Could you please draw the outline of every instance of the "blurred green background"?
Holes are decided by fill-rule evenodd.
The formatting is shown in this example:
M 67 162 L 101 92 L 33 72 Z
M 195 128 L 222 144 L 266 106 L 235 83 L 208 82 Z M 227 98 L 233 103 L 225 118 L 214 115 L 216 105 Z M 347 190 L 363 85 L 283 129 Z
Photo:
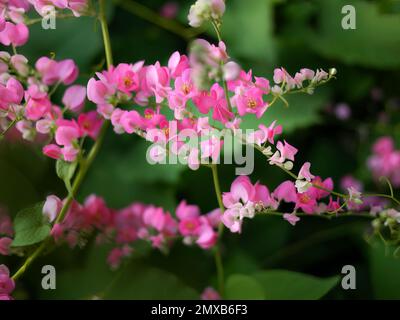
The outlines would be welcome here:
M 373 184 L 365 162 L 376 136 L 392 135 L 400 145 L 399 107 L 400 55 L 400 0 L 369 1 L 365 0 L 228 0 L 222 33 L 231 57 L 256 75 L 272 78 L 273 68 L 283 66 L 292 74 L 303 67 L 328 69 L 334 66 L 338 71 L 337 79 L 316 90 L 314 95 L 295 95 L 290 97 L 290 108 L 277 104 L 266 112 L 262 120 L 268 124 L 276 119 L 283 125 L 285 139 L 300 149 L 297 161 L 311 161 L 314 173 L 324 177 L 332 176 L 337 187 L 340 177 L 350 173 L 361 179 L 369 190 L 385 192 L 385 186 Z M 357 271 L 357 290 L 343 290 L 339 284 L 324 297 L 335 299 L 369 299 L 400 298 L 400 259 L 395 259 L 389 249 L 377 242 L 367 243 L 364 238 L 369 226 L 367 221 L 355 218 L 345 218 L 332 221 L 305 218 L 294 228 L 280 218 L 261 216 L 245 223 L 242 235 L 225 233 L 222 248 L 226 277 L 232 274 L 250 274 L 267 269 L 285 269 L 322 277 L 338 276 L 344 265 L 354 265 Z M 143 246 L 137 249 L 132 259 L 118 271 L 111 272 L 105 262 L 106 249 L 90 244 L 82 249 L 59 248 L 38 260 L 19 283 L 14 296 L 18 298 L 89 298 L 96 295 L 108 298 L 197 298 L 205 286 L 216 285 L 216 275 L 212 253 L 176 243 L 168 256 Z M 199 205 L 204 213 L 217 207 L 210 172 L 206 167 L 194 172 L 182 166 L 150 166 L 145 159 L 146 143 L 135 136 L 116 136 L 110 129 L 105 143 L 80 192 L 80 201 L 93 192 L 105 198 L 109 206 L 120 209 L 134 201 L 156 204 L 173 211 L 180 199 Z M 167 1 L 155 0 L 138 1 L 122 0 L 117 4 L 110 0 L 108 14 L 115 62 L 133 62 L 144 59 L 149 63 L 159 61 L 165 64 L 173 51 L 186 52 L 188 43 L 198 30 L 188 30 L 186 17 L 191 1 L 175 1 L 179 9 L 176 19 L 156 18 Z M 0 145 L 0 202 L 13 216 L 19 210 L 43 199 L 49 194 L 65 195 L 64 187 L 55 175 L 54 161 L 44 158 L 36 145 L 2 141 Z M 76 59 L 81 71 L 79 83 L 85 83 L 93 72 L 105 66 L 99 25 L 89 18 L 57 20 L 57 30 L 42 30 L 38 24 L 32 28 L 30 41 L 20 51 L 33 61 L 43 55 L 55 53 L 56 59 L 71 58 Z M 257 154 L 253 181 L 259 180 L 272 189 L 287 177 L 269 165 Z M 57 291 L 43 291 L 40 285 L 40 268 L 47 263 L 57 268 Z M 341 7 L 351 3 L 356 9 L 356 30 L 343 30 Z M 226 192 L 234 178 L 234 166 L 219 166 L 222 189 Z M 345 102 L 351 109 L 350 119 L 342 120 L 335 116 L 335 106 Z M 13 271 L 22 260 L 17 257 L 1 258 Z M 197 35 L 216 42 L 212 30 L 199 30 Z M 150 9 L 150 14 L 138 2 Z M 248 123 L 257 124 L 253 118 Z

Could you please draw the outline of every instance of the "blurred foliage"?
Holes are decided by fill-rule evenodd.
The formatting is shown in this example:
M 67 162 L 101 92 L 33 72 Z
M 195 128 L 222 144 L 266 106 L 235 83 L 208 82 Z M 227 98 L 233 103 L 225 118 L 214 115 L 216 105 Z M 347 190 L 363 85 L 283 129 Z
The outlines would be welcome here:
M 292 74 L 303 67 L 328 69 L 334 66 L 338 71 L 337 80 L 317 89 L 314 95 L 294 95 L 289 97 L 290 107 L 277 102 L 260 121 L 250 117 L 245 122 L 249 128 L 263 122 L 267 124 L 276 119 L 284 126 L 285 139 L 300 149 L 298 161 L 311 160 L 313 172 L 322 176 L 332 176 L 337 184 L 343 175 L 352 173 L 363 180 L 369 189 L 380 190 L 385 187 L 374 184 L 365 163 L 375 137 L 385 134 L 394 136 L 400 147 L 399 107 L 400 55 L 400 18 L 399 1 L 345 0 L 228 0 L 222 31 L 230 55 L 247 69 L 252 67 L 254 74 L 271 78 L 274 67 L 283 66 Z M 362 237 L 368 230 L 368 222 L 354 218 L 332 221 L 304 218 L 295 228 L 276 217 L 258 217 L 251 221 L 246 221 L 242 235 L 225 234 L 222 248 L 227 284 L 227 298 L 317 298 L 322 297 L 339 299 L 384 298 L 400 298 L 400 262 L 389 249 L 366 243 Z M 18 284 L 15 298 L 91 298 L 95 296 L 106 298 L 197 298 L 206 285 L 217 285 L 212 253 L 176 244 L 167 256 L 144 247 L 138 248 L 131 260 L 118 271 L 110 271 L 105 262 L 105 251 L 91 244 L 83 250 L 60 248 L 41 258 Z M 136 200 L 156 204 L 172 210 L 182 198 L 199 205 L 204 213 L 217 207 L 210 171 L 206 168 L 193 172 L 181 166 L 152 166 L 145 161 L 146 143 L 137 137 L 113 134 L 110 129 L 104 146 L 90 171 L 79 196 L 80 201 L 92 192 L 104 197 L 111 207 L 121 208 Z M 54 173 L 54 162 L 40 155 L 40 150 L 28 144 L 0 142 L 0 202 L 14 216 L 19 210 L 42 200 L 49 194 L 65 195 L 64 185 Z M 30 42 L 20 50 L 34 61 L 38 56 L 55 54 L 57 59 L 72 57 L 78 62 L 81 72 L 79 82 L 84 83 L 93 72 L 104 67 L 104 61 L 99 26 L 94 18 L 58 20 L 56 30 L 41 30 L 38 25 L 32 29 Z M 115 62 L 132 62 L 144 59 L 150 64 L 157 60 L 164 64 L 173 51 L 185 52 L 188 44 L 184 35 L 172 33 L 110 2 L 108 14 Z M 253 177 L 273 188 L 286 177 L 280 171 L 265 165 L 265 159 L 257 154 Z M 40 290 L 40 266 L 46 263 L 54 265 L 58 273 L 57 291 Z M 357 290 L 343 290 L 337 282 L 342 265 L 353 264 L 357 271 Z M 353 4 L 357 13 L 357 30 L 343 30 L 341 26 L 343 4 Z M 221 187 L 227 191 L 234 176 L 234 166 L 222 165 L 220 169 Z M 349 103 L 352 115 L 348 120 L 336 119 L 333 106 L 341 102 Z M 181 0 L 177 22 L 186 27 L 186 14 L 192 1 Z M 142 0 L 142 4 L 157 12 L 166 1 L 156 0 Z M 14 271 L 21 260 L 12 256 L 5 261 Z M 289 297 L 284 285 L 295 282 L 297 290 Z M 200 36 L 216 41 L 211 29 L 206 30 Z M 269 271 L 265 269 L 284 269 L 294 271 Z

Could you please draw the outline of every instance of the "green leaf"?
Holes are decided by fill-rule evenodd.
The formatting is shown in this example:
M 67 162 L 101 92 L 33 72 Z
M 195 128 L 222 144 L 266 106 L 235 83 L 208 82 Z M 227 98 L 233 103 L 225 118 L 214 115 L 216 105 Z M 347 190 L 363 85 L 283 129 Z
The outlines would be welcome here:
M 45 30 L 41 27 L 41 23 L 36 23 L 30 27 L 30 38 L 28 44 L 24 46 L 19 50 L 33 62 L 40 57 L 44 55 L 48 56 L 54 51 L 56 60 L 71 58 L 77 63 L 80 68 L 86 69 L 102 48 L 102 43 L 101 39 L 100 26 L 96 24 L 96 19 L 92 17 L 81 17 L 78 19 L 57 19 L 56 24 L 56 29 L 51 29 Z
M 265 298 L 269 300 L 277 300 L 281 299 L 296 300 L 312 300 L 319 299 L 329 292 L 334 287 L 335 287 L 339 280 L 338 276 L 323 279 L 308 275 L 284 270 L 272 270 L 268 271 L 256 272 L 253 276 L 257 281 L 264 289 L 265 293 Z
M 225 291 L 226 299 L 244 299 L 248 300 L 252 299 L 259 300 L 265 299 L 265 294 L 262 286 L 252 277 L 246 275 L 238 274 L 234 274 L 229 277 L 226 283 L 226 287 Z
M 376 243 L 375 245 L 370 247 L 369 255 L 371 280 L 374 293 L 374 298 L 379 299 L 400 299 L 400 259 L 394 257 L 393 248 L 385 247 L 384 243 Z
M 76 170 L 77 164 L 77 162 L 67 162 L 60 159 L 56 161 L 56 172 L 58 177 L 63 180 L 68 191 L 70 194 L 72 191 L 71 184 L 71 180 Z
M 255 59 L 272 63 L 275 61 L 275 45 L 273 35 L 273 1 L 261 0 L 249 0 L 245 1 L 234 1 L 230 2 L 224 15 L 222 31 L 225 43 L 229 43 L 230 52 L 235 56 L 240 56 L 249 59 Z M 240 26 L 240 35 L 238 35 L 238 27 Z
M 394 14 L 385 14 L 379 11 L 379 3 L 371 1 L 325 0 L 320 0 L 317 7 L 318 17 L 320 28 L 313 34 L 309 32 L 309 42 L 311 47 L 319 53 L 330 59 L 338 59 L 345 63 L 350 64 L 387 69 L 400 67 L 400 42 L 397 36 L 393 36 L 400 33 L 400 20 L 398 15 Z M 356 12 L 356 29 L 344 30 L 341 26 L 341 21 L 345 15 L 341 13 L 342 7 L 347 4 L 354 5 Z
M 95 296 L 104 299 L 199 299 L 199 293 L 185 284 L 174 275 L 167 271 L 149 265 L 141 261 L 139 257 L 136 257 L 134 252 L 130 262 L 126 261 L 118 270 L 112 271 L 106 262 L 107 257 L 110 251 L 110 247 L 105 246 L 99 247 L 95 246 L 90 251 L 82 266 L 72 269 L 65 269 L 57 273 L 57 290 L 39 290 L 40 297 L 46 299 L 91 299 Z
M 43 207 L 43 203 L 41 202 L 32 207 L 21 210 L 17 215 L 14 221 L 15 237 L 11 245 L 13 247 L 19 247 L 31 245 L 38 243 L 45 239 L 50 233 L 51 227 L 43 215 L 42 211 Z

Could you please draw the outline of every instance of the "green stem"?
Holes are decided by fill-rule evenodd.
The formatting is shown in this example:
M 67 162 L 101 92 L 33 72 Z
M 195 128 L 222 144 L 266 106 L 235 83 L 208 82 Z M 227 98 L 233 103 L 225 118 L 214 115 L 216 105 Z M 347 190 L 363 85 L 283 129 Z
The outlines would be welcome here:
M 225 208 L 222 201 L 222 196 L 219 182 L 217 166 L 216 164 L 211 164 L 210 167 L 212 171 L 214 186 L 215 191 L 218 202 L 218 204 L 222 213 L 224 212 Z
M 109 125 L 108 121 L 104 123 L 100 133 L 95 143 L 91 149 L 87 158 L 83 160 L 73 184 L 71 194 L 70 192 L 55 222 L 56 223 L 61 223 L 65 217 L 71 204 L 77 193 L 90 167 L 97 155 L 103 143 Z M 99 0 L 99 18 L 101 22 L 107 63 L 108 69 L 112 64 L 112 54 L 108 28 L 105 18 L 104 10 L 105 2 L 104 0 Z M 25 273 L 26 269 L 43 253 L 48 244 L 52 242 L 51 236 L 48 236 L 25 261 L 12 277 L 15 281 L 16 280 Z
M 4 137 L 9 130 L 13 127 L 15 126 L 15 125 L 18 121 L 18 120 L 16 117 L 15 119 L 11 121 L 7 128 L 0 134 L 0 138 Z
M 361 212 L 360 213 L 347 212 L 345 213 L 331 214 L 333 213 L 322 214 L 324 213 L 318 214 L 296 213 L 296 216 L 303 217 L 313 217 L 325 219 L 330 220 L 333 218 L 350 217 L 359 217 L 371 219 L 377 218 L 375 217 L 369 213 Z M 265 215 L 278 216 L 282 217 L 285 213 L 283 212 L 265 210 L 258 213 L 256 214 L 261 215 Z
M 211 21 L 212 24 L 216 33 L 218 40 L 218 41 L 222 41 L 221 33 L 219 28 L 216 22 L 215 21 Z
M 232 108 L 229 96 L 227 84 L 226 80 L 223 79 L 222 82 L 224 91 L 228 106 L 229 111 L 232 111 Z M 221 33 L 219 27 L 215 21 L 211 21 L 212 24 L 216 33 L 218 40 L 218 41 L 222 41 Z M 221 66 L 222 68 L 224 64 L 225 63 L 221 62 Z
M 44 250 L 47 246 L 50 241 L 50 238 L 46 238 L 41 244 L 25 261 L 23 264 L 12 277 L 13 280 L 15 281 L 21 276 L 25 273 L 26 270 L 33 262 Z
M 223 265 L 220 248 L 220 244 L 221 243 L 217 243 L 214 253 L 214 257 L 217 271 L 218 287 L 219 292 L 223 297 L 224 291 L 224 272 Z M 210 167 L 212 171 L 214 186 L 215 191 L 220 210 L 222 215 L 225 210 L 222 200 L 221 190 L 220 187 L 217 168 L 217 164 L 211 164 Z M 218 230 L 218 242 L 219 242 L 223 235 L 224 225 L 220 222 Z
M 105 0 L 99 0 L 99 19 L 101 24 L 103 39 L 105 51 L 107 66 L 109 68 L 113 65 L 113 61 L 111 45 L 110 37 L 105 12 Z
M 218 245 L 215 249 L 214 256 L 217 271 L 218 289 L 218 290 L 222 298 L 224 295 L 224 272 L 222 259 L 221 254 L 219 247 Z

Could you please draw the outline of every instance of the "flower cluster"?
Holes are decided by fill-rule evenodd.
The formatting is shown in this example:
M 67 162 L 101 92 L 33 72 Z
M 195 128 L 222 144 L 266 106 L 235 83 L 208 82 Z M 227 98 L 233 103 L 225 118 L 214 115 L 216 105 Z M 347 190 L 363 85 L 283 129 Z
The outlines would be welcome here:
M 96 231 L 97 243 L 111 242 L 117 245 L 110 253 L 108 261 L 112 267 L 117 267 L 124 256 L 129 256 L 136 241 L 141 240 L 149 242 L 155 248 L 165 251 L 177 238 L 181 238 L 186 245 L 195 244 L 203 249 L 210 249 L 217 243 L 217 228 L 220 222 L 221 214 L 219 209 L 214 210 L 207 214 L 202 215 L 198 206 L 188 204 L 183 199 L 176 209 L 174 216 L 160 207 L 138 203 L 134 203 L 125 208 L 118 210 L 108 208 L 103 199 L 92 194 L 81 204 L 74 201 L 62 222 L 54 224 L 51 233 L 57 243 L 66 242 L 70 247 L 83 246 L 86 242 L 89 235 Z M 62 200 L 52 195 L 47 197 L 43 209 L 43 213 L 51 223 L 55 221 L 62 207 Z
M 208 138 L 199 146 L 188 146 L 180 142 L 184 140 L 181 136 L 199 136 L 206 131 L 221 129 L 235 130 L 240 128 L 241 117 L 253 114 L 260 119 L 269 106 L 268 96 L 272 94 L 271 101 L 296 88 L 311 87 L 329 79 L 328 73 L 303 69 L 292 78 L 284 69 L 276 69 L 274 78 L 276 90 L 271 93 L 270 81 L 261 77 L 253 77 L 251 71 L 246 73 L 233 62 L 229 62 L 224 43 L 220 42 L 217 47 L 204 40 L 197 40 L 189 58 L 176 52 L 171 55 L 167 66 L 163 66 L 158 62 L 148 66 L 142 61 L 131 64 L 122 63 L 105 71 L 96 74 L 97 78 L 91 78 L 88 83 L 87 90 L 88 99 L 97 105 L 97 111 L 106 119 L 110 119 L 116 133 L 138 134 L 150 141 L 164 144 L 173 142 L 169 151 L 187 158 L 190 169 L 197 169 L 201 159 L 212 157 L 213 161 L 218 158 L 223 141 L 219 141 L 214 134 L 208 134 Z M 274 123 L 270 126 L 260 125 L 260 131 L 255 134 L 256 143 L 273 142 L 274 136 L 282 132 L 282 128 Z M 286 158 L 291 159 L 295 149 L 289 150 L 290 145 L 286 142 L 282 145 L 283 155 L 271 161 L 281 162 Z M 166 147 L 153 150 L 152 156 L 155 161 L 166 153 Z M 122 108 L 133 104 L 134 109 Z M 227 81 L 225 89 L 220 81 Z M 174 120 L 168 116 L 172 110 Z M 211 86 L 205 86 L 204 82 L 209 82 Z M 213 121 L 212 126 L 209 118 L 210 114 Z M 280 141 L 277 148 L 281 148 Z
M 241 232 L 242 224 L 244 218 L 252 218 L 258 213 L 273 211 L 277 210 L 282 201 L 288 203 L 294 203 L 294 208 L 292 213 L 283 214 L 283 217 L 294 226 L 300 218 L 295 214 L 299 209 L 308 214 L 317 214 L 336 210 L 340 207 L 339 200 L 334 201 L 330 196 L 328 204 L 318 201 L 328 196 L 333 188 L 333 182 L 331 178 L 323 180 L 319 177 L 313 177 L 307 191 L 302 190 L 303 192 L 297 190 L 293 182 L 288 180 L 283 182 L 270 194 L 268 187 L 257 182 L 253 185 L 248 176 L 240 176 L 233 181 L 230 191 L 223 194 L 223 200 L 224 206 L 228 209 L 223 213 L 222 222 L 233 232 Z
M 368 166 L 371 170 L 374 178 L 378 180 L 379 178 L 384 177 L 388 178 L 395 187 L 400 187 L 400 150 L 396 150 L 393 139 L 389 136 L 385 136 L 378 139 L 374 144 L 372 148 L 373 153 L 368 159 Z
M 21 133 L 24 139 L 34 140 L 37 134 L 45 135 L 54 138 L 55 142 L 45 146 L 43 150 L 44 154 L 52 158 L 68 161 L 74 161 L 80 150 L 79 139 L 87 136 L 93 139 L 97 137 L 103 121 L 95 111 L 90 111 L 86 113 L 80 113 L 76 120 L 67 118 L 68 111 L 73 115 L 82 111 L 86 97 L 86 87 L 79 85 L 72 85 L 78 76 L 78 69 L 75 63 L 70 59 L 58 61 L 45 57 L 38 59 L 33 69 L 28 66 L 28 61 L 23 55 L 15 55 L 11 56 L 6 52 L 0 52 L 0 67 L 1 71 L 0 84 L 0 118 L 3 127 L 7 127 L 10 121 L 16 121 L 16 127 Z M 68 86 L 64 93 L 62 100 L 63 107 L 53 104 L 51 98 L 50 85 L 55 89 L 61 84 Z

